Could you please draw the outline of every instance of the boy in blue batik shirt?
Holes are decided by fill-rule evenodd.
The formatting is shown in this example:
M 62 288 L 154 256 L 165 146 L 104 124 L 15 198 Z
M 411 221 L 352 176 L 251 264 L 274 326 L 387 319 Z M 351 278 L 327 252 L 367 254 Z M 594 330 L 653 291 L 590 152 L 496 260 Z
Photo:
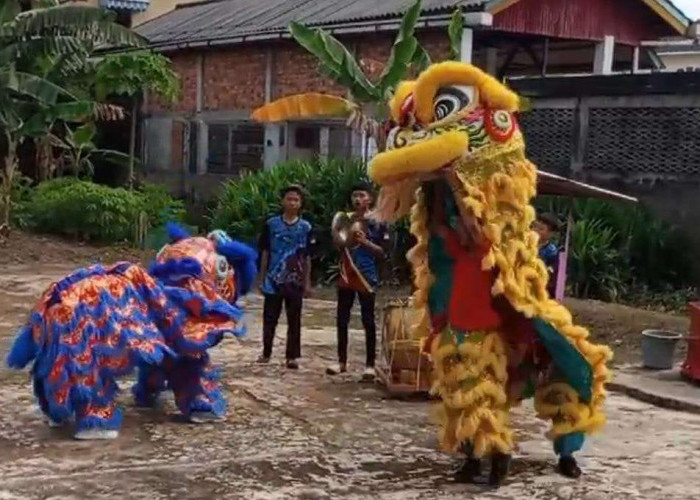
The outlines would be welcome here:
M 286 367 L 292 369 L 298 369 L 298 360 L 301 356 L 301 317 L 303 298 L 310 293 L 310 248 L 313 243 L 311 224 L 300 217 L 304 194 L 303 188 L 298 185 L 290 185 L 281 192 L 283 214 L 272 217 L 266 221 L 259 242 L 261 257 L 261 291 L 264 295 L 263 318 L 263 353 L 258 359 L 258 363 L 268 363 L 271 357 L 275 333 L 282 307 L 284 305 L 288 324 L 286 348 Z
M 558 266 L 559 250 L 557 246 L 552 240 L 553 236 L 559 231 L 560 222 L 554 214 L 549 213 L 545 213 L 538 216 L 532 228 L 538 233 L 539 239 L 539 257 L 544 262 L 549 274 L 548 289 L 550 296 L 554 297 L 556 285 L 556 271 Z
M 362 221 L 365 230 L 353 234 L 351 244 L 347 247 L 342 249 L 338 282 L 337 319 L 338 363 L 330 367 L 326 370 L 329 375 L 335 375 L 347 371 L 348 326 L 354 301 L 356 296 L 360 304 L 362 323 L 365 331 L 366 351 L 366 363 L 362 378 L 367 381 L 374 380 L 375 376 L 376 336 L 375 309 L 375 289 L 379 280 L 378 261 L 386 256 L 381 244 L 388 238 L 387 227 L 367 217 L 373 201 L 371 186 L 364 184 L 358 184 L 351 189 L 350 201 L 354 211 L 349 215 L 352 221 Z

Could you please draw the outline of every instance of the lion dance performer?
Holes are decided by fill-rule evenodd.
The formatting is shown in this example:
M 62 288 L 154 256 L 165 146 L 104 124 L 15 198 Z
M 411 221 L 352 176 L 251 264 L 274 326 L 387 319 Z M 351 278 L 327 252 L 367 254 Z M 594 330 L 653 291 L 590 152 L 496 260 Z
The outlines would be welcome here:
M 590 343 L 587 330 L 574 324 L 567 308 L 547 296 L 547 270 L 538 257 L 537 235 L 530 229 L 536 214 L 530 202 L 536 193 L 536 167 L 526 159 L 524 141 L 514 115 L 520 104 L 518 96 L 474 66 L 447 61 L 429 67 L 414 80 L 400 83 L 389 105 L 395 126 L 388 135 L 386 151 L 372 159 L 369 176 L 382 187 L 378 210 L 382 219 L 393 220 L 410 212 L 411 230 L 418 242 L 408 255 L 415 273 L 415 304 L 426 311 L 417 327 L 419 335 L 427 337 L 434 364 L 434 391 L 441 396 L 439 441 L 446 451 L 466 453 L 466 460 L 456 475 L 459 480 L 472 481 L 480 472 L 480 458 L 491 457 L 490 484 L 500 484 L 507 475 L 514 444 L 509 421 L 509 409 L 534 393 L 537 415 L 553 423 L 548 435 L 559 458 L 559 472 L 577 478 L 581 472 L 572 454 L 581 448 L 585 436 L 604 425 L 605 382 L 610 378 L 606 365 L 613 355 L 607 347 Z
M 161 391 L 172 389 L 179 410 L 194 423 L 222 418 L 227 406 L 207 351 L 221 341 L 225 333 L 242 334 L 241 322 L 242 313 L 235 300 L 247 292 L 255 275 L 256 251 L 230 239 L 223 231 L 216 231 L 207 238 L 190 236 L 178 225 L 168 224 L 168 231 L 171 241 L 159 253 L 148 271 L 135 264 L 124 261 L 108 267 L 97 265 L 79 270 L 53 284 L 45 291 L 18 335 L 7 359 L 10 367 L 21 369 L 33 360 L 32 375 L 34 390 L 40 407 L 52 426 L 64 425 L 75 417 L 77 439 L 112 439 L 117 437 L 122 421 L 121 410 L 116 407 L 117 378 L 139 369 L 138 381 L 133 390 L 137 405 L 152 405 Z

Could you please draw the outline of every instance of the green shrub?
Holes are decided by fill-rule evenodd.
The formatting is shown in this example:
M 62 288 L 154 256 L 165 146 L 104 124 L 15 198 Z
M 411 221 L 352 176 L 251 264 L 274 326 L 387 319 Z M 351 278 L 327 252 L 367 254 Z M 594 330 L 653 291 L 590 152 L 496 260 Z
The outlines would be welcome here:
M 32 191 L 32 179 L 24 176 L 16 176 L 14 179 L 11 194 L 11 222 L 13 226 L 22 229 L 28 228 L 29 224 L 27 209 L 27 205 L 31 197 Z
M 186 213 L 184 201 L 174 199 L 168 192 L 166 187 L 154 184 L 145 183 L 139 187 L 138 192 L 142 202 L 142 210 L 147 214 L 149 227 L 159 227 L 169 221 L 180 221 L 184 220 Z
M 655 303 L 672 310 L 682 298 L 693 294 L 688 290 L 697 283 L 697 270 L 692 259 L 694 254 L 691 242 L 682 230 L 657 216 L 648 207 L 619 203 L 611 203 L 593 199 L 577 199 L 573 203 L 561 198 L 543 197 L 535 202 L 540 210 L 558 213 L 563 220 L 571 207 L 575 223 L 572 233 L 571 254 L 568 266 L 568 283 L 572 294 L 577 297 L 616 300 L 638 304 Z
M 304 216 L 314 227 L 317 239 L 317 252 L 314 261 L 315 277 L 327 282 L 332 280 L 336 277 L 338 255 L 332 244 L 329 230 L 333 215 L 340 210 L 348 208 L 351 187 L 358 182 L 367 181 L 366 170 L 361 161 L 334 159 L 308 161 L 295 160 L 283 163 L 270 170 L 250 174 L 229 182 L 224 188 L 212 216 L 212 227 L 224 229 L 234 237 L 255 244 L 266 219 L 280 210 L 280 191 L 289 184 L 296 183 L 303 185 L 307 193 L 304 203 Z
M 35 231 L 106 243 L 111 243 L 127 241 L 134 242 L 137 234 L 137 229 L 142 212 L 146 214 L 146 221 L 149 227 L 155 227 L 163 224 L 166 219 L 180 220 L 185 211 L 181 201 L 175 200 L 160 187 L 145 185 L 142 190 L 130 191 L 123 188 L 113 188 L 72 177 L 63 177 L 39 184 L 32 192 L 24 208 L 27 226 Z

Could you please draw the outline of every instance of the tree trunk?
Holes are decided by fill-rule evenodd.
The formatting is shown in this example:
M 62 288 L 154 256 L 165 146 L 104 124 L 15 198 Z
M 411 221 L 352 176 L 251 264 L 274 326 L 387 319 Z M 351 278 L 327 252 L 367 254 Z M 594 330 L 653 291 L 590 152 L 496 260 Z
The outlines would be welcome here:
M 36 153 L 36 159 L 38 171 L 38 181 L 42 182 L 52 178 L 54 169 L 55 169 L 54 164 L 53 149 L 48 136 L 45 136 L 35 141 Z
M 16 169 L 17 167 L 16 142 L 6 133 L 7 153 L 4 160 L 1 183 L 0 184 L 0 234 L 9 231 L 10 223 L 11 199 L 13 182 Z
M 136 143 L 136 131 L 138 107 L 139 99 L 135 97 L 132 105 L 129 150 L 129 162 L 128 173 L 129 177 L 128 181 L 129 189 L 132 190 L 134 182 L 135 147 Z

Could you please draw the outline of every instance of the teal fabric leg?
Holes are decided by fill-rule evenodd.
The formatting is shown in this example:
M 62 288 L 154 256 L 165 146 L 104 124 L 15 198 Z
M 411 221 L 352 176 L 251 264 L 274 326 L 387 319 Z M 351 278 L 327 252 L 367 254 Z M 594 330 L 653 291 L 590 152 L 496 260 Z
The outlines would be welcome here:
M 571 456 L 582 448 L 585 440 L 585 436 L 583 432 L 578 432 L 565 435 L 558 438 L 554 441 L 554 449 L 555 453 L 563 457 Z

